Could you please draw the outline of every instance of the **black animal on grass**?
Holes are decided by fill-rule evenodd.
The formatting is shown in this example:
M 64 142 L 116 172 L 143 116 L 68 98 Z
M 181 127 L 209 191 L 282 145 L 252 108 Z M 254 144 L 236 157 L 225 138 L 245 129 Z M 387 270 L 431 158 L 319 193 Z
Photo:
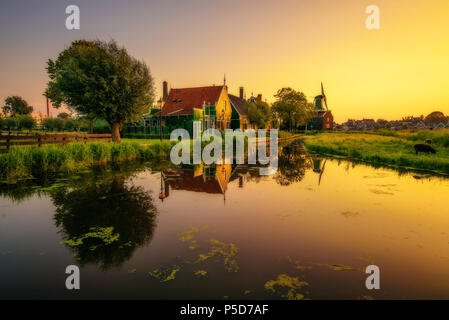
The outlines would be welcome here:
M 414 148 L 415 149 L 417 156 L 419 152 L 430 153 L 436 154 L 436 151 L 431 145 L 427 144 L 416 144 L 415 143 Z

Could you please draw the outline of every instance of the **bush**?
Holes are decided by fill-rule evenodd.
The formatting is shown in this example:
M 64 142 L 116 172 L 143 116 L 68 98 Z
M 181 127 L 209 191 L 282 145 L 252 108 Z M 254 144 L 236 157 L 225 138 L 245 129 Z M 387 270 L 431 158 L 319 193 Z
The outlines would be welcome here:
M 36 122 L 34 118 L 28 115 L 20 115 L 22 116 L 18 116 L 18 121 L 20 130 L 21 129 L 25 129 L 31 131 L 35 126 L 36 128 Z
M 55 118 L 53 119 L 54 123 L 54 128 L 58 131 L 63 131 L 65 127 L 65 120 L 64 120 L 60 118 Z
M 53 131 L 55 129 L 55 125 L 54 120 L 53 118 L 48 118 L 44 119 L 42 123 L 45 129 L 49 131 Z
M 64 126 L 65 130 L 69 131 L 73 131 L 75 127 L 75 121 L 72 119 L 66 119 L 65 122 Z
M 19 127 L 19 121 L 18 117 L 8 117 L 4 119 L 4 127 L 9 131 L 10 131 L 14 129 L 18 129 Z

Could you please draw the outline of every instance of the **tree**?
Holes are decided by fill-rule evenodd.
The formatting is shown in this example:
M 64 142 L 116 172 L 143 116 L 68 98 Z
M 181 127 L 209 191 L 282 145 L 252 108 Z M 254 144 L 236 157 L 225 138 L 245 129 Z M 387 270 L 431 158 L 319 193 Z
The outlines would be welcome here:
M 288 87 L 289 88 L 282 88 L 274 95 L 278 100 L 273 104 L 272 109 L 275 114 L 280 120 L 282 125 L 287 128 L 291 131 L 301 124 L 306 122 L 311 116 L 313 111 L 313 104 L 309 103 L 304 93 L 300 92 Z
M 62 119 L 58 118 L 54 118 L 53 121 L 54 124 L 54 128 L 58 131 L 63 131 L 65 126 L 65 121 Z
M 247 102 L 248 118 L 248 119 L 251 124 L 255 124 L 259 128 L 265 128 L 270 122 L 271 116 L 271 112 L 270 108 L 268 104 L 264 102 L 255 100 L 256 101 L 251 101 Z
M 65 121 L 64 128 L 69 131 L 72 131 L 75 127 L 75 123 L 74 119 L 70 119 L 70 118 L 66 120 Z
M 8 131 L 10 131 L 15 128 L 18 128 L 19 126 L 18 118 L 16 117 L 6 117 L 4 121 L 4 127 L 6 127 Z
M 154 102 L 154 90 L 153 79 L 148 68 L 145 63 L 137 60 L 129 55 L 125 48 L 118 46 L 115 41 L 108 42 L 80 40 L 74 42 L 66 49 L 60 53 L 56 61 L 50 59 L 46 65 L 50 80 L 45 93 L 51 100 L 55 107 L 59 107 L 64 103 L 76 112 L 89 118 L 103 118 L 111 125 L 113 141 L 120 143 L 120 124 L 125 122 L 138 121 Z
M 446 123 L 449 119 L 449 117 L 446 117 L 442 112 L 438 111 L 435 111 L 426 116 L 424 120 L 426 124 L 431 125 L 435 125 L 441 123 Z
M 26 129 L 30 131 L 36 126 L 36 120 L 32 117 L 28 115 L 23 115 L 18 117 L 19 125 L 20 128 L 22 129 L 22 128 Z
M 65 120 L 70 118 L 70 114 L 63 112 L 64 113 L 59 113 L 57 116 L 57 118 L 63 119 Z
M 5 104 L 2 108 L 4 114 L 7 115 L 13 116 L 18 115 L 27 115 L 32 113 L 33 109 L 33 107 L 29 105 L 26 101 L 19 96 L 10 96 L 5 99 Z
M 42 123 L 43 123 L 44 126 L 46 130 L 53 131 L 55 128 L 55 123 L 53 118 L 45 118 Z

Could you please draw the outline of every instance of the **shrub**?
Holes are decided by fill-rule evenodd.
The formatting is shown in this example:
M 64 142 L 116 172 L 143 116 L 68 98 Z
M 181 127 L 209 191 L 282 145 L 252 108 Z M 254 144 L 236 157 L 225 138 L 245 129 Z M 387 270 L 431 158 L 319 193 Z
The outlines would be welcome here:
M 36 126 L 36 122 L 34 118 L 28 115 L 20 115 L 22 116 L 18 116 L 18 121 L 20 129 L 26 129 L 30 131 Z
M 19 122 L 17 117 L 6 117 L 4 121 L 4 127 L 8 130 L 10 131 L 19 127 Z

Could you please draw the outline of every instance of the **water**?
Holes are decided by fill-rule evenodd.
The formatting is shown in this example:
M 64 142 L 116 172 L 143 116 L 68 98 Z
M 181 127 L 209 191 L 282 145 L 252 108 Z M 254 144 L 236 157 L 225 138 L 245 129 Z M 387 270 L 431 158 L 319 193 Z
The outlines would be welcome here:
M 228 165 L 175 168 L 168 163 L 123 165 L 119 168 L 102 168 L 59 179 L 30 180 L 0 187 L 0 298 L 76 299 L 80 298 L 207 299 L 380 299 L 449 298 L 449 211 L 447 205 L 449 179 L 396 171 L 343 161 L 312 157 L 303 153 L 301 148 L 294 145 L 284 149 L 280 157 L 280 169 L 275 176 L 260 176 L 258 167 Z M 65 268 L 73 263 L 81 267 L 81 291 L 70 291 L 65 288 Z M 379 265 L 381 290 L 365 289 L 365 267 L 371 264 Z

